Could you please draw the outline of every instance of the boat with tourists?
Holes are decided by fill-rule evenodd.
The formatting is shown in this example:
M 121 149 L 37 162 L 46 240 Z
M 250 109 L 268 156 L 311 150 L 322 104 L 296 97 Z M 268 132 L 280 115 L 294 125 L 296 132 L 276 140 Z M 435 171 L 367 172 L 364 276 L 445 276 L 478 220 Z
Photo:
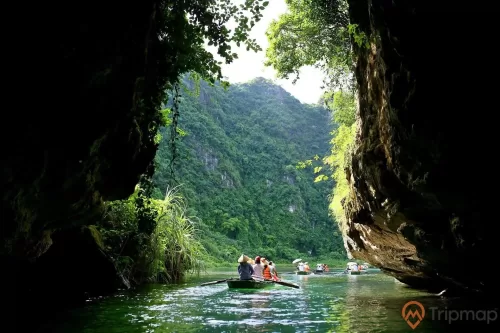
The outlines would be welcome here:
M 356 275 L 361 275 L 362 273 L 366 273 L 366 268 L 363 267 L 363 265 L 359 264 L 356 262 L 348 262 L 347 265 L 346 269 L 344 271 L 345 274 Z
M 239 264 L 237 270 L 238 270 L 239 278 L 231 278 L 209 282 L 201 284 L 201 286 L 207 286 L 226 282 L 229 289 L 260 289 L 277 284 L 294 288 L 299 288 L 301 287 L 293 283 L 283 281 L 279 278 L 276 270 L 272 262 L 268 262 L 264 257 L 257 256 L 254 264 L 252 264 L 253 260 L 246 255 L 242 254 L 238 260 Z M 262 268 L 257 271 L 257 267 Z
M 312 273 L 309 267 L 308 262 L 302 262 L 302 259 L 297 259 L 292 262 L 296 267 L 295 275 L 308 275 Z
M 203 283 L 199 286 L 206 286 L 218 284 L 223 283 L 227 283 L 229 289 L 259 289 L 271 286 L 276 284 L 280 285 L 299 289 L 300 287 L 299 285 L 281 280 L 268 280 L 256 278 L 248 280 L 242 280 L 238 278 L 230 278 L 226 279 L 220 280 Z
M 318 274 L 320 274 L 324 273 L 329 272 L 329 269 L 327 265 L 325 264 L 320 263 L 316 265 L 315 273 Z

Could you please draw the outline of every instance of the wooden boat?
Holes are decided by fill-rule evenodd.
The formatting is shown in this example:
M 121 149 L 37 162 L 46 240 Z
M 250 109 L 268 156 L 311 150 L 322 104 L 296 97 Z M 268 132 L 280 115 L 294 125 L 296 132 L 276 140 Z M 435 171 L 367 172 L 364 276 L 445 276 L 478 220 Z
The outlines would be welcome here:
M 258 289 L 262 288 L 276 284 L 294 288 L 300 289 L 299 285 L 293 283 L 280 280 L 254 280 L 256 279 L 250 280 L 241 280 L 237 278 L 229 278 L 231 279 L 226 279 L 214 281 L 203 283 L 199 286 L 207 286 L 227 282 L 229 289 Z
M 323 270 L 315 270 L 316 275 L 317 274 L 320 274 L 326 272 Z
M 265 281 L 249 280 L 229 279 L 231 280 L 227 280 L 227 282 L 228 288 L 235 289 L 257 289 L 264 288 L 270 286 L 271 286 L 275 283 L 272 281 Z
M 307 275 L 311 274 L 311 272 L 303 271 L 296 271 L 296 274 L 299 275 Z
M 351 275 L 361 275 L 361 272 L 359 271 L 354 271 L 350 270 L 349 273 Z

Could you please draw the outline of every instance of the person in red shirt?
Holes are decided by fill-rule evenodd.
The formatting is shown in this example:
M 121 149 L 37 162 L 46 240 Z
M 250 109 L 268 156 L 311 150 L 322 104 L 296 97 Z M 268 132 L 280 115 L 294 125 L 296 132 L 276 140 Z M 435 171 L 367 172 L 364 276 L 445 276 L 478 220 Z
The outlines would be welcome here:
M 261 261 L 264 266 L 263 271 L 263 278 L 266 280 L 272 280 L 271 269 L 270 271 L 269 262 L 264 258 L 262 258 Z

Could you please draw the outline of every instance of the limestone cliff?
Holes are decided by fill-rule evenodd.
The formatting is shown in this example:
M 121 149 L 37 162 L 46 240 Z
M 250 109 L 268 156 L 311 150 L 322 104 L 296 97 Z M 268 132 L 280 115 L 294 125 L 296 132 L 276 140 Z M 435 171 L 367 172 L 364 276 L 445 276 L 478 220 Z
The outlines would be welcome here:
M 351 21 L 370 39 L 370 47 L 356 46 L 355 51 L 357 57 L 356 78 L 359 85 L 359 129 L 356 140 L 356 145 L 347 174 L 351 189 L 350 196 L 344 203 L 348 221 L 346 240 L 346 247 L 355 258 L 366 260 L 411 286 L 435 289 L 450 287 L 470 291 L 490 291 L 497 288 L 491 276 L 479 274 L 476 267 L 490 267 L 495 246 L 493 238 L 497 229 L 480 218 L 481 181 L 477 178 L 482 168 L 475 158 L 467 155 L 483 144 L 479 128 L 485 121 L 459 114 L 472 109 L 471 101 L 459 96 L 465 83 L 480 75 L 459 69 L 462 58 L 470 62 L 480 61 L 480 46 L 487 38 L 479 33 L 480 25 L 473 24 L 478 17 L 473 12 L 466 16 L 455 11 L 448 14 L 424 12 L 416 20 L 416 5 L 414 1 L 349 0 Z M 463 45 L 460 24 L 468 21 L 467 30 L 476 40 L 467 40 L 467 46 Z M 424 82 L 418 109 L 416 86 L 417 71 Z M 473 96 L 480 88 L 473 85 L 466 90 Z M 474 108 L 482 107 L 479 101 Z

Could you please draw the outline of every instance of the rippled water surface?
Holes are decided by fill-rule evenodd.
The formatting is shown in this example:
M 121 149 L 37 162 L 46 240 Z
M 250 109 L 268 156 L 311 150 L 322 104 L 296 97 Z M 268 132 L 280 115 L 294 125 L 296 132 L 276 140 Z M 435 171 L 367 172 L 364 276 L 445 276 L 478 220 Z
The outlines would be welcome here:
M 228 290 L 226 283 L 200 287 L 199 283 L 234 276 L 233 272 L 220 272 L 206 275 L 182 285 L 174 286 L 154 285 L 135 292 L 126 292 L 102 300 L 90 302 L 84 307 L 61 316 L 61 323 L 50 331 L 61 333 L 81 332 L 86 333 L 193 332 L 406 332 L 455 332 L 473 324 L 478 325 L 481 332 L 496 331 L 493 326 L 496 322 L 492 321 L 488 324 L 479 317 L 474 321 L 466 318 L 452 321 L 446 319 L 443 312 L 438 319 L 437 310 L 464 309 L 481 309 L 482 304 L 467 304 L 462 301 L 446 299 L 407 288 L 393 278 L 383 275 L 374 269 L 363 276 L 351 276 L 335 272 L 323 275 L 298 276 L 291 274 L 282 274 L 283 279 L 301 285 L 301 289 L 296 289 L 276 285 L 265 289 L 253 290 Z M 422 321 L 414 330 L 402 319 L 402 309 L 405 303 L 413 300 L 420 302 L 424 307 L 426 312 Z M 491 306 L 483 307 L 491 312 Z M 491 320 L 493 312 L 488 313 Z

